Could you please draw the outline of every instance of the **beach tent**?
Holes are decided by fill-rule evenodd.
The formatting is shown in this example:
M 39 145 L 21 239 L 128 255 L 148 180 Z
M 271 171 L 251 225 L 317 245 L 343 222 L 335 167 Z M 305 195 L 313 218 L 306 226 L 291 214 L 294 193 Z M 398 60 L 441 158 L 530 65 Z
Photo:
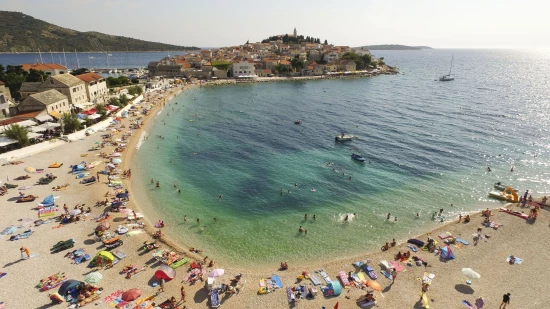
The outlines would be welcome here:
M 67 280 L 59 287 L 58 294 L 60 294 L 62 296 L 66 296 L 67 293 L 71 290 L 75 288 L 80 284 L 83 282 L 76 280 Z
M 155 277 L 159 279 L 164 279 L 162 280 L 168 281 L 174 279 L 176 276 L 176 270 L 171 268 L 170 266 L 164 264 L 159 267 L 159 268 L 155 273 Z
M 52 195 L 48 195 L 50 196 L 45 197 L 41 204 L 40 205 L 45 207 L 54 205 L 54 196 Z
M 340 282 L 337 280 L 329 282 L 325 288 L 322 288 L 323 294 L 328 297 L 329 296 L 338 296 L 341 294 L 342 290 L 342 288 Z
M 441 249 L 441 257 L 445 259 L 450 260 L 455 258 L 453 253 L 451 249 L 448 245 L 447 245 L 442 248 Z
M 111 264 L 115 259 L 115 258 L 110 252 L 106 251 L 99 251 L 93 259 L 92 259 L 90 264 L 92 267 L 96 265 L 102 265 Z

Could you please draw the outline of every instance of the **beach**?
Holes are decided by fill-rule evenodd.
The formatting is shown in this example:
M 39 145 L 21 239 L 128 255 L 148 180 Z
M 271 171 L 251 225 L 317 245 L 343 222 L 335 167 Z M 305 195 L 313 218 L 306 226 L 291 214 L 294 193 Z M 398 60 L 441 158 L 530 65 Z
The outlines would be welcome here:
M 318 261 L 291 262 L 287 271 L 277 271 L 278 265 L 266 268 L 243 267 L 238 264 L 214 266 L 225 269 L 225 274 L 217 280 L 226 283 L 237 274 L 242 274 L 242 287 L 238 294 L 222 298 L 222 307 L 227 308 L 289 308 L 285 289 L 301 283 L 311 284 L 310 280 L 296 281 L 303 271 L 312 272 L 322 269 L 335 281 L 339 271 L 359 271 L 351 263 L 361 260 L 368 260 L 377 273 L 383 292 L 373 292 L 379 308 L 421 308 L 420 298 L 421 282 L 424 272 L 433 273 L 435 277 L 427 293 L 431 308 L 462 308 L 462 299 L 472 303 L 482 295 L 486 308 L 497 308 L 504 293 L 511 293 L 511 308 L 542 308 L 550 299 L 546 294 L 544 283 L 550 275 L 546 265 L 548 261 L 549 230 L 547 209 L 543 209 L 535 223 L 494 209 L 491 219 L 502 226 L 497 229 L 481 226 L 483 218 L 479 213 L 472 214 L 471 223 L 448 222 L 429 234 L 441 245 L 443 241 L 437 236 L 448 232 L 471 243 L 463 246 L 450 245 L 456 259 L 443 261 L 438 255 L 424 251 L 413 253 L 427 262 L 428 266 L 403 266 L 406 271 L 399 273 L 394 284 L 380 274 L 379 261 L 384 260 L 390 261 L 398 251 L 408 251 L 405 243 L 384 252 L 372 251 L 356 256 L 328 256 Z M 69 165 L 81 162 L 107 161 L 96 156 L 100 152 L 113 152 L 113 146 L 89 152 L 104 131 L 19 160 L 25 162 L 18 165 L 7 165 L 0 168 L 0 181 L 21 185 L 33 186 L 22 192 L 39 196 L 36 201 L 16 204 L 19 188 L 10 189 L 6 195 L 0 197 L 1 228 L 22 225 L 12 236 L 32 227 L 34 233 L 28 238 L 9 242 L 10 235 L 3 235 L 4 245 L 0 259 L 0 271 L 8 274 L 1 278 L 0 301 L 6 302 L 6 308 L 48 308 L 50 301 L 47 296 L 51 291 L 40 292 L 35 287 L 41 279 L 62 271 L 70 279 L 82 280 L 83 276 L 98 268 L 87 268 L 88 263 L 74 264 L 64 256 L 69 250 L 51 255 L 49 249 L 59 241 L 72 238 L 76 241 L 74 249 L 81 248 L 93 257 L 103 246 L 94 240 L 93 232 L 98 223 L 92 219 L 103 213 L 105 207 L 94 207 L 96 201 L 105 200 L 105 193 L 114 191 L 106 186 L 106 175 L 100 175 L 99 183 L 84 185 L 69 172 Z M 144 242 L 151 242 L 152 224 L 162 219 L 170 226 L 171 218 L 159 218 L 152 211 L 132 198 L 132 181 L 125 179 L 122 184 L 130 193 L 129 208 L 146 215 L 147 233 L 139 233 L 130 237 L 120 236 L 125 244 L 118 248 L 127 256 L 111 268 L 98 270 L 104 277 L 97 285 L 104 289 L 95 302 L 99 308 L 111 308 L 102 300 L 114 291 L 140 288 L 143 297 L 157 294 L 158 287 L 152 287 L 153 276 L 159 265 L 152 258 L 150 253 L 144 254 L 140 249 Z M 60 209 L 56 214 L 61 214 L 64 203 L 72 210 L 78 203 L 93 210 L 86 220 L 63 225 L 53 222 L 34 227 L 33 221 L 38 220 L 36 205 L 49 194 L 53 194 Z M 320 291 L 314 299 L 299 299 L 296 308 L 333 308 L 337 302 L 340 308 L 357 308 L 356 300 L 366 293 L 366 289 L 352 287 L 343 291 L 341 296 L 325 298 Z M 129 168 L 142 132 L 155 125 L 155 117 L 165 101 L 179 92 L 179 87 L 162 93 L 141 128 L 134 131 L 122 156 L 122 170 Z M 209 304 L 208 292 L 203 281 L 193 285 L 185 284 L 187 308 L 207 308 Z M 179 290 L 188 265 L 177 268 L 177 277 L 164 285 L 166 290 L 155 297 L 155 302 L 160 303 L 174 295 L 179 300 Z M 276 273 L 281 277 L 284 287 L 266 295 L 258 295 L 259 281 Z M 187 250 L 187 244 L 171 242 L 168 234 L 162 248 L 171 248 L 183 255 L 200 260 L 210 252 L 194 255 Z M 126 264 L 146 266 L 145 271 L 128 280 L 119 273 Z M 124 214 L 112 213 L 110 234 L 115 233 L 117 226 L 127 224 Z M 461 268 L 472 268 L 482 276 L 478 279 L 471 279 L 471 285 L 466 284 L 467 279 L 461 272 Z M 33 185 L 41 177 L 52 171 L 58 178 L 48 185 Z M 15 177 L 27 174 L 23 168 L 45 169 L 43 173 L 30 174 L 30 179 L 14 181 Z M 20 246 L 26 246 L 32 254 L 39 255 L 23 261 L 19 251 Z M 472 237 L 480 226 L 483 235 L 489 235 L 474 247 Z M 519 265 L 511 265 L 505 260 L 510 254 L 523 258 L 524 262 Z M 52 192 L 51 187 L 69 183 L 66 190 Z M 528 210 L 510 203 L 509 208 L 528 214 Z M 90 171 L 90 177 L 103 168 L 102 164 Z M 47 168 L 54 162 L 64 163 L 60 168 Z M 428 235 L 410 235 L 425 242 Z M 360 244 L 348 243 L 343 238 L 341 246 L 356 246 Z M 123 119 L 121 124 L 128 128 L 131 118 Z M 451 211 L 447 205 L 444 213 Z

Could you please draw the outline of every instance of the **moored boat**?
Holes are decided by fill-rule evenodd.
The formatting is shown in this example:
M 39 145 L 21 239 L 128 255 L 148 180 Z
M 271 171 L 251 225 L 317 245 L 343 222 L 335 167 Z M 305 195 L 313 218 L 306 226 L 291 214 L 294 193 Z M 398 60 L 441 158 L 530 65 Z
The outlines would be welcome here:
M 364 162 L 365 162 L 365 158 L 360 155 L 353 153 L 352 152 L 351 158 L 357 161 Z
M 516 204 L 519 200 L 517 193 L 512 189 L 513 188 L 507 187 L 502 191 L 489 191 L 488 196 L 493 198 L 510 202 L 515 202 Z
M 342 133 L 342 134 L 339 135 L 335 137 L 335 140 L 338 141 L 351 141 L 353 139 L 353 135 L 350 135 Z

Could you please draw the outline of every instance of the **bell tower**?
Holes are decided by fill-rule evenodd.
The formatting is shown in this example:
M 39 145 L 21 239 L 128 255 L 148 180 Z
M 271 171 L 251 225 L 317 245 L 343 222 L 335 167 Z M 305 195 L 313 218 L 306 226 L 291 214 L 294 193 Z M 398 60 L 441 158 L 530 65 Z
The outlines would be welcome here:
M 295 38 L 296 36 L 297 38 L 297 32 L 296 27 L 295 26 L 293 33 Z

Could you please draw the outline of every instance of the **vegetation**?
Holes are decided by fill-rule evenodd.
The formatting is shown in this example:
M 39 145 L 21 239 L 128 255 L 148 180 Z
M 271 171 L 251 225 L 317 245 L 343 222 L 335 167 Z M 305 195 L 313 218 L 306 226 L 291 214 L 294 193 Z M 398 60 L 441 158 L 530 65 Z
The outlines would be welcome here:
M 68 113 L 63 113 L 61 119 L 63 126 L 64 133 L 73 133 L 81 128 L 81 124 L 78 120 L 78 119 L 77 115 L 73 113 L 67 112 Z
M 143 92 L 143 88 L 141 86 L 135 85 L 130 87 L 126 89 L 128 89 L 128 93 L 133 96 L 138 96 L 142 94 Z
M 278 63 L 275 67 L 275 70 L 279 73 L 285 73 L 289 72 L 289 67 L 285 65 L 279 64 Z
M 82 32 L 60 27 L 19 12 L 0 11 L 0 52 L 36 52 L 39 48 L 43 51 L 56 51 L 60 52 L 63 48 L 68 51 L 72 51 L 76 50 L 80 52 L 99 51 L 171 51 L 198 50 L 200 48 L 150 42 L 127 37 L 109 35 L 97 32 Z
M 128 98 L 126 95 L 122 94 L 117 98 L 112 98 L 109 100 L 109 104 L 112 105 L 114 105 L 120 108 L 122 108 L 128 105 L 130 100 Z
M 296 56 L 291 60 L 291 64 L 294 69 L 299 71 L 300 70 L 304 68 L 304 61 L 297 56 Z
M 303 35 L 299 35 L 296 37 L 286 34 L 283 36 L 272 36 L 266 39 L 262 40 L 262 43 L 267 43 L 271 41 L 276 41 L 280 39 L 286 44 L 291 43 L 299 43 L 303 42 L 316 43 L 321 43 L 321 39 L 308 36 L 304 37 Z M 327 44 L 327 42 L 325 39 L 325 44 Z
M 80 69 L 73 70 L 69 73 L 74 76 L 83 74 L 90 73 L 90 71 L 86 68 L 78 68 Z
M 100 120 L 104 120 L 107 116 L 107 112 L 108 112 L 106 108 L 101 104 L 96 104 L 95 107 L 97 113 L 101 115 Z
M 106 81 L 107 85 L 107 87 L 111 88 L 114 87 L 119 87 L 129 85 L 131 84 L 131 81 L 125 76 L 121 76 L 117 77 L 107 77 Z
M 368 67 L 366 66 L 372 65 L 372 56 L 368 54 L 362 55 L 362 56 L 354 52 L 348 52 L 341 56 L 342 59 L 346 59 L 354 61 L 356 64 L 356 69 L 358 70 L 362 70 L 366 68 Z
M 17 66 L 9 65 L 5 68 L 4 66 L 0 64 L 0 81 L 4 82 L 6 87 L 10 88 L 11 97 L 17 100 L 21 99 L 19 91 L 23 82 L 41 82 L 45 80 L 47 76 L 43 71 L 39 71 L 32 69 L 28 72 L 22 69 L 22 66 Z
M 27 128 L 16 124 L 12 124 L 4 132 L 7 137 L 16 140 L 22 148 L 23 147 L 30 145 L 30 140 L 29 142 L 28 134 L 29 132 Z
M 212 66 L 218 69 L 218 70 L 222 70 L 226 71 L 230 69 L 232 65 L 232 62 L 228 61 L 218 60 L 211 62 Z

